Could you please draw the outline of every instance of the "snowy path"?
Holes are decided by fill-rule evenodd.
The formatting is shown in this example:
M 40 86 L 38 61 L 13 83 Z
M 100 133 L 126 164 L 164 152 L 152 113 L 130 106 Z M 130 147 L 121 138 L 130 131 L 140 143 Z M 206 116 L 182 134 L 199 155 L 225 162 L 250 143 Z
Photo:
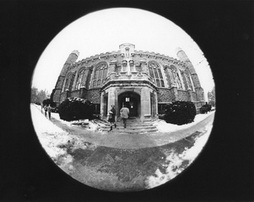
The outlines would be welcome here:
M 41 113 L 37 114 L 36 120 L 33 117 L 34 124 L 39 128 L 53 131 L 50 133 L 55 133 L 55 131 L 59 131 L 61 127 L 61 133 L 65 133 L 64 138 L 68 134 L 78 137 L 88 142 L 90 142 L 96 145 L 118 148 L 127 149 L 134 149 L 160 146 L 177 141 L 181 139 L 189 136 L 195 132 L 198 131 L 203 133 L 208 132 L 211 130 L 214 118 L 214 112 L 209 112 L 211 113 L 200 116 L 194 123 L 188 124 L 181 126 L 176 126 L 172 124 L 163 123 L 158 123 L 159 131 L 173 131 L 171 132 L 157 132 L 150 134 L 142 134 L 134 135 L 136 134 L 123 135 L 113 132 L 109 133 L 105 132 L 97 132 L 85 129 L 78 126 L 73 126 L 68 122 L 60 120 L 58 114 L 52 113 L 52 122 L 46 119 Z M 40 111 L 39 107 L 34 107 L 36 108 L 32 108 L 32 112 L 33 110 Z M 46 125 L 45 121 L 49 122 Z M 48 134 L 51 132 L 47 132 Z

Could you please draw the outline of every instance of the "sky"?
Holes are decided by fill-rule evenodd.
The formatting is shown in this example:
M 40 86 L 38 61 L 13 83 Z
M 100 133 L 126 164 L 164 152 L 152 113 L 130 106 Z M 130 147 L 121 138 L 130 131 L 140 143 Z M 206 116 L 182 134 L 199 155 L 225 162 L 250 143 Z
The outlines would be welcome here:
M 212 90 L 214 83 L 213 76 L 209 64 L 202 51 L 189 35 L 185 31 L 170 20 L 152 12 L 139 9 L 129 8 L 114 8 L 97 11 L 87 14 L 68 25 L 55 36 L 42 53 L 36 65 L 32 80 L 32 87 L 35 87 L 39 90 L 45 90 L 51 93 L 55 86 L 59 74 L 69 54 L 74 50 L 78 50 L 80 54 L 77 61 L 81 60 L 94 55 L 119 50 L 119 45 L 125 43 L 131 43 L 135 45 L 135 49 L 163 54 L 172 57 L 176 58 L 176 49 L 179 47 L 183 49 L 191 61 L 195 68 L 205 93 L 205 98 L 207 101 L 207 92 Z

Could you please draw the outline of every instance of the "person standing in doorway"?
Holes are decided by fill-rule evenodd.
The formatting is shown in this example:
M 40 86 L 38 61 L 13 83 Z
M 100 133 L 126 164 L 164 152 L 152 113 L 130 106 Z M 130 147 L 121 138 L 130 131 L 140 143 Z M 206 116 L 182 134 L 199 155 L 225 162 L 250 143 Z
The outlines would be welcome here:
M 120 115 L 123 121 L 124 127 L 125 129 L 126 127 L 126 122 L 128 118 L 129 113 L 129 109 L 125 106 L 123 104 L 123 106 L 120 111 Z

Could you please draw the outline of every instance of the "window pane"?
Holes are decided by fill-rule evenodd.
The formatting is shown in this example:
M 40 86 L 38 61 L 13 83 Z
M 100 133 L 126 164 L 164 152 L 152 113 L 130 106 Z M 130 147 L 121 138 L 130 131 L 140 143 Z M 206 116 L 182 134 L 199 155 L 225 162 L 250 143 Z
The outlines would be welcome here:
M 159 77 L 162 79 L 163 78 L 162 73 L 160 68 L 158 66 Z
M 158 79 L 156 79 L 156 84 L 159 88 L 160 86 L 160 80 Z
M 157 69 L 154 69 L 155 74 L 155 78 L 159 78 Z
M 163 79 L 161 81 L 161 86 L 164 87 L 165 87 Z
M 152 78 L 154 78 L 154 75 L 152 67 L 149 65 L 149 73 Z

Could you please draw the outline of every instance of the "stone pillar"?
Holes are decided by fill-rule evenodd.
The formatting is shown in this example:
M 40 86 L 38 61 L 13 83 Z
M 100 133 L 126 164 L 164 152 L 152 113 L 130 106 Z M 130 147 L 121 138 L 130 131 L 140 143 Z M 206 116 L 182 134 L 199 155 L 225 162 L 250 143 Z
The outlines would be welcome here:
M 154 92 L 154 96 L 155 100 L 154 98 L 155 102 L 154 105 L 155 103 L 155 118 L 158 118 L 158 96 L 156 92 Z
M 116 89 L 113 87 L 109 89 L 108 94 L 108 110 L 107 111 L 109 112 L 111 108 L 111 105 L 115 105 L 116 97 Z
M 197 99 L 193 96 L 196 94 L 193 94 L 191 89 L 188 89 L 188 92 L 190 100 L 188 101 L 195 102 L 196 100 Z
M 100 103 L 100 117 L 103 118 L 104 112 L 104 103 L 105 105 L 104 100 L 104 94 L 106 93 L 102 92 L 101 91 L 101 96 L 100 101 L 101 105 Z
M 116 116 L 116 121 L 117 121 L 120 114 L 119 113 L 120 109 L 119 108 L 120 106 L 118 104 L 118 89 L 115 89 L 115 102 Z
M 151 110 L 150 95 L 150 89 L 146 87 L 145 87 L 141 89 L 141 114 L 140 118 L 141 116 L 141 121 L 144 121 L 145 117 L 150 117 L 151 115 Z
M 170 89 L 172 93 L 174 96 L 174 98 L 172 100 L 173 102 L 178 100 L 179 99 L 178 94 L 178 92 L 177 87 L 175 83 L 173 83 L 172 86 L 172 88 Z

